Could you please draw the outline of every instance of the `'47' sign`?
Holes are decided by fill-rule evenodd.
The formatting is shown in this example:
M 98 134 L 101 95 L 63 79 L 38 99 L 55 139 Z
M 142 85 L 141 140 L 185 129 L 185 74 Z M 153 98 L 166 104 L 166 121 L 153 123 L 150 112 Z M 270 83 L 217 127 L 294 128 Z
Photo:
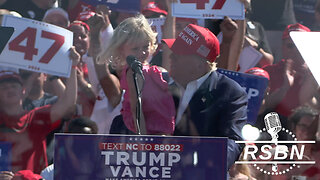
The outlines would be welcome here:
M 172 6 L 173 16 L 191 18 L 195 18 L 200 19 L 198 18 L 209 19 L 222 19 L 225 17 L 223 16 L 228 16 L 233 19 L 244 19 L 245 15 L 244 10 L 244 5 L 238 0 L 179 0 L 179 1 L 175 3 L 174 2 Z
M 68 50 L 72 45 L 73 37 L 72 32 L 62 28 L 42 22 L 24 18 L 19 18 L 11 16 L 5 16 L 2 25 L 15 28 L 15 31 L 0 56 L 0 65 L 5 66 L 9 66 L 38 72 L 42 72 L 54 75 L 68 77 L 70 72 L 71 64 L 68 55 Z

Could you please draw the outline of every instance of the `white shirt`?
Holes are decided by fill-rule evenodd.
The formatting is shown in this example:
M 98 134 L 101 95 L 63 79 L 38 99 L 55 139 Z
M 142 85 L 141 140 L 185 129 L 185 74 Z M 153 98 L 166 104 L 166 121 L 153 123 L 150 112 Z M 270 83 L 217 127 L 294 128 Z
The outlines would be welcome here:
M 189 103 L 194 94 L 208 77 L 211 73 L 211 71 L 209 72 L 203 76 L 196 80 L 192 81 L 188 83 L 186 89 L 185 89 L 181 86 L 179 86 L 180 92 L 182 96 L 181 100 L 180 98 L 179 106 L 177 112 L 176 121 L 176 125 L 178 124 L 181 119 L 181 118 Z
M 92 57 L 90 57 L 86 55 L 85 54 L 82 58 L 83 61 L 87 64 L 89 81 L 92 85 L 92 87 L 96 95 L 100 97 L 101 99 L 95 101 L 95 103 L 90 119 L 96 122 L 96 123 L 98 127 L 98 134 L 109 134 L 110 128 L 114 118 L 122 113 L 119 112 L 122 108 L 122 104 L 123 96 L 122 97 L 121 102 L 114 108 L 109 102 L 101 86 L 97 76 Z M 101 45 L 102 49 L 104 49 L 109 45 L 111 38 L 113 34 L 113 29 L 111 25 L 109 25 L 104 31 L 100 33 L 100 39 L 102 43 Z

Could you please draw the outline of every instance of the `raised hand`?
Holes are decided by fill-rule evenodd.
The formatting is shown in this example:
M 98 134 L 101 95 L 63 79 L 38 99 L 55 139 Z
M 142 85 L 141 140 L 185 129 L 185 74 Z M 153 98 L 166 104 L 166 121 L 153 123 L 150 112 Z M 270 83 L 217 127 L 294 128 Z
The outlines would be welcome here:
M 295 78 L 296 71 L 293 68 L 293 60 L 291 59 L 287 59 L 285 62 L 285 68 L 284 66 L 285 70 L 283 76 L 284 80 L 283 82 L 283 86 L 290 88 L 293 85 Z
M 226 16 L 225 15 L 224 19 L 220 25 L 221 32 L 223 33 L 223 41 L 226 42 L 226 41 L 231 42 L 238 28 L 238 27 L 237 23 L 230 18 Z
M 80 60 L 80 54 L 76 51 L 74 46 L 72 46 L 69 50 L 69 56 L 72 61 L 72 66 L 77 66 Z

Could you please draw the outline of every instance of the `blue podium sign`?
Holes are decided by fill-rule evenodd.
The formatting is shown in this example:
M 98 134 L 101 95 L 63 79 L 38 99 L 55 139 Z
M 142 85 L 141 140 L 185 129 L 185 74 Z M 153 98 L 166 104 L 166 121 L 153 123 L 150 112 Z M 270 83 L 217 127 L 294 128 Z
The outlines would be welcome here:
M 11 171 L 11 158 L 12 160 L 11 153 L 11 143 L 5 142 L 0 142 L 0 171 Z
M 227 76 L 235 81 L 239 83 L 239 85 L 245 89 L 248 95 L 248 111 L 247 115 L 248 119 L 248 123 L 253 124 L 251 125 L 255 124 L 262 101 L 264 97 L 264 93 L 268 85 L 268 79 L 266 78 L 250 74 L 236 72 L 223 69 L 218 69 L 218 73 L 219 72 Z
M 106 135 L 60 134 L 55 134 L 54 179 L 58 180 L 62 179 L 66 180 L 83 179 L 108 180 L 167 180 L 171 179 L 178 180 L 205 180 L 209 179 L 222 180 L 227 180 L 227 138 L 199 137 L 150 136 Z

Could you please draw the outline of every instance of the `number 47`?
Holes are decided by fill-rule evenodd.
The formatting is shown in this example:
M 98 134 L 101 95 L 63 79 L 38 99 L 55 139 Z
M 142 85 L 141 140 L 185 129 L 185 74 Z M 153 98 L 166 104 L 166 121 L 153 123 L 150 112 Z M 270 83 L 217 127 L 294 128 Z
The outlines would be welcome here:
M 24 53 L 24 59 L 32 61 L 33 57 L 33 56 L 38 54 L 38 50 L 35 46 L 36 34 L 37 29 L 29 27 L 28 27 L 20 34 L 8 44 L 9 46 L 9 50 L 20 52 Z M 41 33 L 41 37 L 49 39 L 54 40 L 54 42 L 50 48 L 46 51 L 39 61 L 41 63 L 48 64 L 50 61 L 59 50 L 63 44 L 64 44 L 65 40 L 64 36 L 50 32 L 42 30 Z M 25 40 L 26 38 L 26 46 L 20 45 L 21 42 Z
M 196 9 L 205 9 L 205 4 L 210 2 L 208 1 L 210 0 L 182 0 L 179 2 L 184 3 L 196 3 Z M 223 5 L 225 4 L 226 0 L 216 0 L 215 4 L 213 5 L 212 9 L 222 9 Z

